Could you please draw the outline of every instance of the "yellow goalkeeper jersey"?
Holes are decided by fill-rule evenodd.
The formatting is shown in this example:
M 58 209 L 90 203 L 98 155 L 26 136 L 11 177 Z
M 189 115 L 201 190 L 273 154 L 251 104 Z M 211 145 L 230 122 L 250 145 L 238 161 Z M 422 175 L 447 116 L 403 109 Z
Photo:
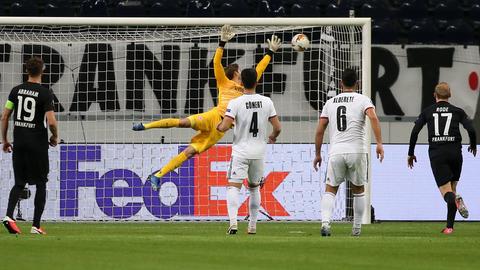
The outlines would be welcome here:
M 216 49 L 216 51 L 214 58 L 214 72 L 217 84 L 218 94 L 218 103 L 215 109 L 219 112 L 222 117 L 223 117 L 226 111 L 229 101 L 242 95 L 244 90 L 243 86 L 227 78 L 223 67 L 221 61 L 223 54 L 223 48 L 220 47 Z M 256 67 L 257 77 L 257 81 L 260 80 L 261 76 L 271 60 L 271 56 L 267 54 L 263 58 Z

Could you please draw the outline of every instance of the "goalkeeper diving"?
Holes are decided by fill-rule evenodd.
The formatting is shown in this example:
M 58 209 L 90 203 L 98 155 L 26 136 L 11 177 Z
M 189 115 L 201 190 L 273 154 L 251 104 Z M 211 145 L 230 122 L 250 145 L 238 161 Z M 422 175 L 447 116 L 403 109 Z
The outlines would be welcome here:
M 169 161 L 165 166 L 148 177 L 154 190 L 158 190 L 160 184 L 160 180 L 163 176 L 181 166 L 181 164 L 195 155 L 204 152 L 217 143 L 225 134 L 217 130 L 216 127 L 222 120 L 225 114 L 229 101 L 243 95 L 244 88 L 240 76 L 240 70 L 238 64 L 231 64 L 224 68 L 221 63 L 221 61 L 226 43 L 235 36 L 232 25 L 224 25 L 221 29 L 219 46 L 216 50 L 213 61 L 214 63 L 214 73 L 218 90 L 218 102 L 217 106 L 204 113 L 196 114 L 182 119 L 174 118 L 168 118 L 144 124 L 142 123 L 134 124 L 133 131 L 140 131 L 155 128 L 171 128 L 175 127 L 184 128 L 191 128 L 199 132 L 191 139 L 189 146 L 176 156 Z M 257 81 L 259 81 L 264 71 L 270 62 L 273 54 L 281 47 L 281 41 L 277 36 L 272 35 L 271 39 L 267 39 L 268 46 L 268 50 L 266 54 L 256 67 L 257 77 Z

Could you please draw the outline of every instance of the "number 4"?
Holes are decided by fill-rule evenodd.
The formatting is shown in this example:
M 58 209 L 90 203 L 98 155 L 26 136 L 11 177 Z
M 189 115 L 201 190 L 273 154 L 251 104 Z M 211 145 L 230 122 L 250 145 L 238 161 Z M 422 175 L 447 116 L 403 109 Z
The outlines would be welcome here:
M 253 137 L 257 137 L 258 131 L 258 119 L 257 112 L 253 112 L 252 118 L 250 126 L 249 132 L 253 134 Z

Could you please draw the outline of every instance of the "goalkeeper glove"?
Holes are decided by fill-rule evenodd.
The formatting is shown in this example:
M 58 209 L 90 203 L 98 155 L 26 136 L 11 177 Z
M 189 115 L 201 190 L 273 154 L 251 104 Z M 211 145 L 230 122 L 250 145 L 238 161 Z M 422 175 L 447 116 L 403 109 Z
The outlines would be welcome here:
M 272 35 L 271 39 L 267 39 L 268 47 L 270 51 L 275 52 L 281 47 L 281 39 L 275 35 Z
M 227 42 L 232 39 L 235 35 L 235 34 L 233 31 L 233 27 L 227 24 L 223 26 L 222 26 L 221 30 L 220 39 L 222 42 Z
M 137 131 L 141 131 L 145 130 L 145 128 L 143 124 L 141 123 L 137 123 L 139 124 L 134 124 L 132 128 L 132 130 Z

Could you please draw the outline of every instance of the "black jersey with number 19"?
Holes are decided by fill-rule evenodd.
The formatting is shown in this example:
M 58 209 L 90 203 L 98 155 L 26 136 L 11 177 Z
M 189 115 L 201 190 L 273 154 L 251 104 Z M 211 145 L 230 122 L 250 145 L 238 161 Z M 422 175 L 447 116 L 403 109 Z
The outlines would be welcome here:
M 54 109 L 53 104 L 53 95 L 51 91 L 37 83 L 26 82 L 13 88 L 10 93 L 8 100 L 14 104 L 14 130 L 13 135 L 15 148 L 42 149 L 48 149 L 48 134 L 45 122 L 45 113 Z

